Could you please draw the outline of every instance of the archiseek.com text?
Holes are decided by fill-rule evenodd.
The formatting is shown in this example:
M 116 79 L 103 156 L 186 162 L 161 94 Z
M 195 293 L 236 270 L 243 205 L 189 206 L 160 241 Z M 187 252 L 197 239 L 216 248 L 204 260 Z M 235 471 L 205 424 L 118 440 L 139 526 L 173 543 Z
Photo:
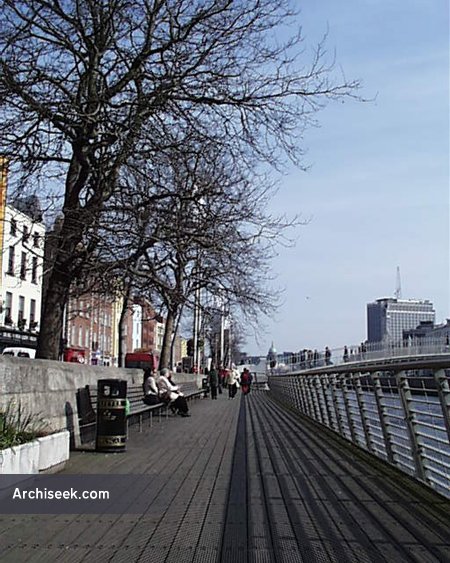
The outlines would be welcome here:
M 79 491 L 73 488 L 66 490 L 54 490 L 46 488 L 22 489 L 16 487 L 12 494 L 12 499 L 20 501 L 21 500 L 109 500 L 110 496 L 110 492 L 106 490 L 87 490 Z

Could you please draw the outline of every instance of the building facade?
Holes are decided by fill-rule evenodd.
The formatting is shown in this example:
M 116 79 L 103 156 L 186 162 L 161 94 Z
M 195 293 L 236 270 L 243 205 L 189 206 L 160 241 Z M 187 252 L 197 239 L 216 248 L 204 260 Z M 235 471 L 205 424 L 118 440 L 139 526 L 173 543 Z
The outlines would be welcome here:
M 0 346 L 3 348 L 8 345 L 19 345 L 18 339 L 22 345 L 35 347 L 37 342 L 36 334 L 39 330 L 42 296 L 43 261 L 45 233 L 45 227 L 43 223 L 35 220 L 30 216 L 10 205 L 6 205 L 4 211 L 1 260 L 1 295 L 2 305 L 0 319 L 2 330 Z
M 133 328 L 132 310 L 127 310 L 122 327 L 122 335 L 119 334 L 119 324 L 123 303 L 123 297 L 119 294 L 115 296 L 91 293 L 70 298 L 66 310 L 65 344 L 67 349 L 77 349 L 81 351 L 87 363 L 95 365 L 112 366 L 119 366 L 119 357 L 120 351 L 119 342 L 121 338 L 122 348 L 122 356 L 134 349 L 132 340 Z
M 432 303 L 428 300 L 416 300 L 412 299 L 408 300 L 393 298 L 381 298 L 367 305 L 367 326 L 368 342 L 386 342 L 397 343 L 402 341 L 403 337 L 403 332 L 418 327 L 421 322 L 435 322 L 435 311 Z
M 437 325 L 430 321 L 421 322 L 417 328 L 405 331 L 404 330 L 403 338 L 414 343 L 426 340 L 428 341 L 437 342 L 448 344 L 450 343 L 450 319 L 447 319 L 445 323 Z

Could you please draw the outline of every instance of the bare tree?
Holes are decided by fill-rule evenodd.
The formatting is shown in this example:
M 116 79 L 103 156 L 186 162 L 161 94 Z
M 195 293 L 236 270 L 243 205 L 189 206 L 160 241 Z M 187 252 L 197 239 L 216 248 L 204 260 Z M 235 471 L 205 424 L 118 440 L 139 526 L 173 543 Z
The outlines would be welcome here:
M 199 290 L 237 307 L 248 317 L 255 319 L 259 313 L 269 313 L 276 304 L 276 293 L 269 285 L 269 263 L 274 253 L 275 245 L 286 239 L 286 230 L 299 221 L 269 216 L 266 206 L 271 190 L 261 175 L 252 175 L 249 169 L 240 170 L 227 153 L 215 144 L 195 144 L 186 139 L 182 146 L 167 156 L 164 178 L 159 191 L 157 186 L 142 182 L 139 188 L 152 196 L 142 193 L 140 201 L 148 197 L 152 204 L 151 211 L 146 207 L 148 224 L 145 228 L 135 220 L 127 220 L 127 228 L 135 227 L 142 238 L 142 244 L 138 246 L 139 258 L 134 267 L 134 283 L 141 294 L 149 292 L 153 301 L 161 305 L 166 316 L 166 327 L 160 361 L 162 367 L 168 365 L 175 326 L 183 310 L 195 307 L 195 296 Z M 130 208 L 121 201 L 120 209 Z M 157 194 L 165 196 L 157 200 Z
M 313 59 L 308 62 L 299 48 L 301 38 L 297 35 L 282 45 L 273 40 L 274 32 L 293 15 L 286 0 L 4 0 L 1 5 L 0 58 L 0 102 L 1 114 L 0 149 L 14 164 L 21 186 L 27 181 L 40 179 L 51 196 L 60 197 L 62 219 L 57 248 L 51 265 L 43 307 L 37 356 L 57 359 L 64 307 L 72 279 L 77 276 L 95 249 L 98 218 L 107 202 L 120 187 L 122 168 L 133 157 L 151 160 L 167 148 L 164 139 L 167 131 L 193 129 L 206 139 L 224 145 L 243 162 L 265 161 L 277 165 L 287 155 L 294 160 L 301 156 L 301 139 L 305 127 L 312 122 L 314 114 L 327 99 L 351 95 L 356 85 L 345 80 L 335 83 L 330 80 L 330 67 L 325 63 L 323 45 L 319 46 Z

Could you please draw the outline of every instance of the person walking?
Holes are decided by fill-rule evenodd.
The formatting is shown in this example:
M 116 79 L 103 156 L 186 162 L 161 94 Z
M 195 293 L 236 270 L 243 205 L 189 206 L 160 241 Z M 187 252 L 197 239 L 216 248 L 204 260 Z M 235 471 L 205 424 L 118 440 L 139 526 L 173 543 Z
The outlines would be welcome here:
M 248 369 L 244 367 L 244 370 L 241 375 L 240 379 L 240 383 L 243 394 L 246 395 L 250 392 L 251 382 L 251 375 Z
M 348 362 L 349 358 L 349 354 L 347 346 L 344 346 L 343 359 L 344 362 Z
M 219 382 L 219 374 L 217 370 L 214 365 L 213 365 L 210 370 L 208 378 L 209 378 L 209 384 L 211 392 L 211 399 L 213 400 L 217 400 L 217 394 Z
M 331 351 L 328 346 L 326 346 L 325 351 L 325 361 L 326 365 L 331 365 Z
M 238 371 L 234 368 L 232 368 L 229 372 L 228 379 L 228 383 L 229 399 L 233 399 L 236 395 L 240 377 Z

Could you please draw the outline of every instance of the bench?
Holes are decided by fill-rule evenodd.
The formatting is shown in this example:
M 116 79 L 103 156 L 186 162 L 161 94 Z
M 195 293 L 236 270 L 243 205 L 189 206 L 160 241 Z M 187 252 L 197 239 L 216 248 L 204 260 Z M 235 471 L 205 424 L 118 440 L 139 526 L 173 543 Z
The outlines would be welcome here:
M 167 419 L 168 415 L 168 411 L 167 404 L 163 402 L 153 405 L 148 405 L 143 402 L 143 391 L 141 385 L 130 385 L 127 390 L 127 397 L 129 404 L 129 411 L 127 417 L 127 425 L 133 424 L 137 422 L 139 425 L 139 431 L 142 431 L 142 424 L 144 419 L 150 419 L 150 426 L 153 426 L 153 415 L 157 413 L 159 423 L 161 420 L 161 415 L 164 413 Z
M 80 440 L 82 444 L 95 440 L 96 428 L 97 388 L 96 386 L 87 385 L 83 388 L 77 390 L 77 404 L 79 416 Z M 143 400 L 142 386 L 139 384 L 134 385 L 129 385 L 127 389 L 127 397 L 129 404 L 129 411 L 127 417 L 127 425 L 139 423 L 139 431 L 142 431 L 143 419 L 149 419 L 151 427 L 153 423 L 153 415 L 157 414 L 160 423 L 162 415 L 169 416 L 169 409 L 166 403 L 161 402 L 155 405 L 146 405 Z M 201 397 L 204 392 L 204 389 L 199 389 L 195 381 L 191 381 L 178 384 L 182 392 L 188 401 L 192 399 Z

